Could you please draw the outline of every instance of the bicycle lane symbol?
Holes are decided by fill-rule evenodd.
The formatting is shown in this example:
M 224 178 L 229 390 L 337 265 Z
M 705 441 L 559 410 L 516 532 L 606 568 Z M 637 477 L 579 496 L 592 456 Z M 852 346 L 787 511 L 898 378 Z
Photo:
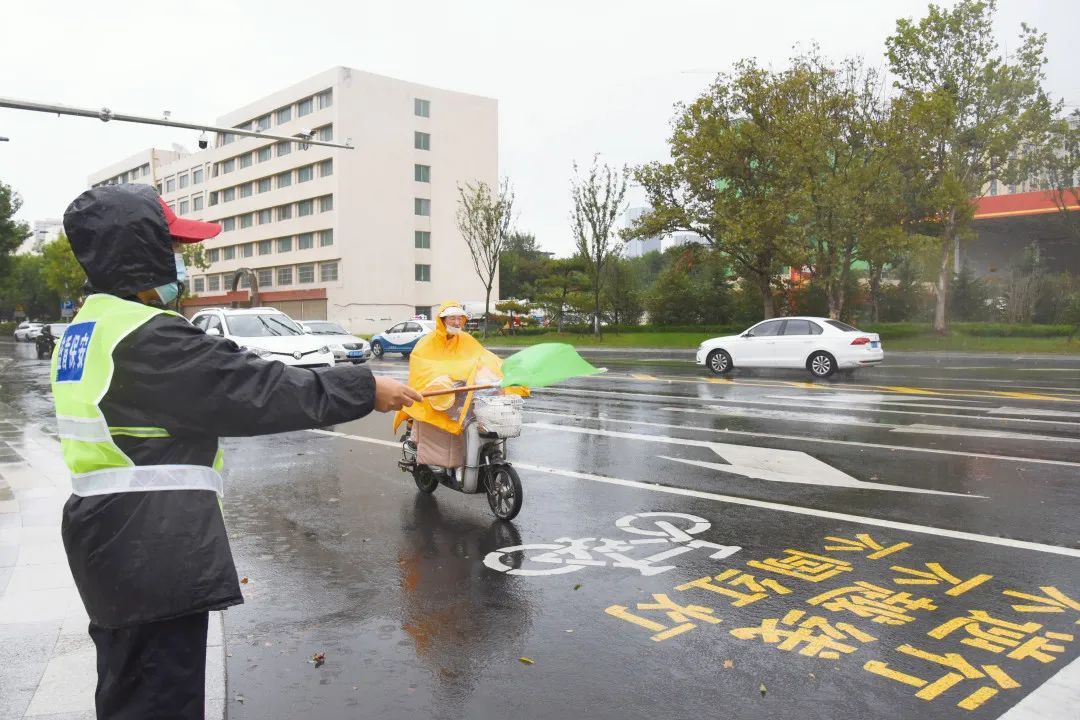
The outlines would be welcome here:
M 624 532 L 647 537 L 628 539 L 617 539 L 589 537 L 581 538 L 560 537 L 549 543 L 533 543 L 500 548 L 486 554 L 484 564 L 490 569 L 510 575 L 527 576 L 557 575 L 580 571 L 588 567 L 609 567 L 636 570 L 643 576 L 653 576 L 676 569 L 676 565 L 660 564 L 696 549 L 712 551 L 708 557 L 718 560 L 726 558 L 741 550 L 739 546 L 721 545 L 693 537 L 711 528 L 711 523 L 703 518 L 683 513 L 661 512 L 645 512 L 623 516 L 616 521 L 615 526 Z M 660 550 L 645 557 L 632 557 L 627 554 L 640 550 Z

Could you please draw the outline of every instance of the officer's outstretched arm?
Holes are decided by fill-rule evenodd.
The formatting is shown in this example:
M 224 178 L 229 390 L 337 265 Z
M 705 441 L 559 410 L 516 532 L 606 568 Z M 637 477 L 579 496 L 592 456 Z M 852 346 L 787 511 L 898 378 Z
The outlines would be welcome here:
M 179 317 L 164 315 L 151 320 L 129 336 L 114 351 L 116 371 L 109 393 L 121 394 L 147 411 L 147 423 L 160 425 L 172 433 L 223 436 L 248 436 L 319 427 L 349 421 L 363 416 L 375 409 L 376 383 L 368 368 L 350 365 L 311 371 L 261 359 L 223 338 L 209 336 Z

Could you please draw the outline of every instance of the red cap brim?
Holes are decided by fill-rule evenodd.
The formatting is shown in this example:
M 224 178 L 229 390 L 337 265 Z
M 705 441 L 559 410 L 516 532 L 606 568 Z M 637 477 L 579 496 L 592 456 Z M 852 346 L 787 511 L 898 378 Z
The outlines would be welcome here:
M 219 224 L 199 221 L 178 217 L 159 196 L 159 201 L 167 223 L 170 236 L 174 241 L 182 243 L 195 243 L 215 237 L 220 233 L 222 228 Z

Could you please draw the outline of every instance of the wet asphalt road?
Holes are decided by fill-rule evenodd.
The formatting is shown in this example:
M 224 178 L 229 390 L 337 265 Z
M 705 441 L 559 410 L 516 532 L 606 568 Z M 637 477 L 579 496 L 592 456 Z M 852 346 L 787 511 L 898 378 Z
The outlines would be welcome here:
M 319 431 L 228 441 L 226 518 L 247 603 L 227 612 L 229 718 L 557 718 L 736 718 L 1001 717 L 1079 656 L 1080 646 L 1080 358 L 997 359 L 889 354 L 885 366 L 817 383 L 799 372 L 739 372 L 724 380 L 664 358 L 603 354 L 591 359 L 610 373 L 538 392 L 527 403 L 525 432 L 510 448 L 525 485 L 525 507 L 513 524 L 495 521 L 483 496 L 465 496 L 441 487 L 428 498 L 398 469 L 389 420 L 381 415 Z M 0 397 L 47 427 L 52 421 L 44 364 L 31 359 L 29 346 L 0 348 L 17 361 L 0 378 Z M 1039 717 L 1076 718 L 1078 711 L 1047 686 L 1027 700 L 1047 702 Z M 376 372 L 405 377 L 407 364 L 396 358 L 371 365 Z

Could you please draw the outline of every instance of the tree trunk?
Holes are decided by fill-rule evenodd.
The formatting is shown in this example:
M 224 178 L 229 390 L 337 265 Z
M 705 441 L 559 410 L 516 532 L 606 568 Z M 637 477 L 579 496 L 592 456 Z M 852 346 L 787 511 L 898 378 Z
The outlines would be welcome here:
M 951 212 L 949 219 L 945 225 L 942 241 L 938 280 L 937 279 L 935 310 L 933 328 L 939 335 L 947 333 L 946 312 L 946 304 L 948 285 L 951 275 L 950 261 L 955 240 L 955 228 Z
M 880 286 L 883 267 L 877 264 L 870 264 L 870 290 L 872 314 L 872 321 L 877 324 L 880 320 Z
M 600 303 L 599 282 L 594 288 L 594 336 L 600 336 Z
M 767 274 L 761 274 L 759 277 L 759 287 L 763 294 L 763 319 L 770 319 L 774 317 L 775 313 L 773 298 L 771 292 L 771 277 Z
M 486 289 L 483 336 L 485 339 L 487 336 L 489 319 L 490 297 L 492 286 L 488 285 Z

